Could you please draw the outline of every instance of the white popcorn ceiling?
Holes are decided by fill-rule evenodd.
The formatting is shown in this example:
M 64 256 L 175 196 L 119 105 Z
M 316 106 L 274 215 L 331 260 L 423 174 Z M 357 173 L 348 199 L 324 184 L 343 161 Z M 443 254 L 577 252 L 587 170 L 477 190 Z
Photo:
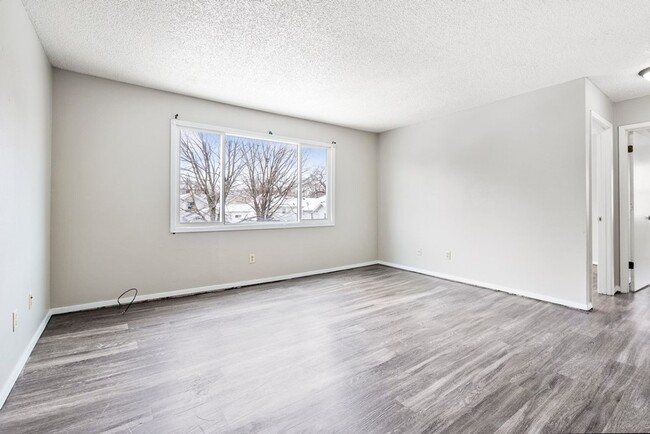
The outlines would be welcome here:
M 582 77 L 590 77 L 614 102 L 650 94 L 650 83 L 637 76 L 638 71 L 650 65 L 650 0 L 347 0 L 225 1 L 191 0 L 23 0 L 52 64 L 59 68 L 256 109 L 378 132 Z

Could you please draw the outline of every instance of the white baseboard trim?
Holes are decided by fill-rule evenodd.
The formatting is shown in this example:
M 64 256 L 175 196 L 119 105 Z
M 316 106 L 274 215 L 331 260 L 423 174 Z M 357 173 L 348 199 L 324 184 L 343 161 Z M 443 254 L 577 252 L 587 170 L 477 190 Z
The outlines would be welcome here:
M 138 295 L 136 302 L 186 296 L 210 292 L 216 292 L 234 288 L 281 281 L 298 278 L 340 271 L 368 266 L 377 264 L 377 261 L 370 261 L 359 263 L 324 269 L 310 271 L 278 276 L 214 285 L 184 289 L 148 294 Z M 53 315 L 75 312 L 113 306 L 117 306 L 117 301 L 114 299 L 96 302 L 53 308 L 49 311 Z
M 451 275 L 431 271 L 414 267 L 403 265 L 385 261 L 379 260 L 378 264 L 390 267 L 418 273 L 442 279 L 503 292 L 524 297 L 556 304 L 576 309 L 587 311 L 592 310 L 592 303 L 585 304 L 534 293 L 483 282 L 473 280 Z
M 9 377 L 5 382 L 0 390 L 0 408 L 1 410 L 8 396 L 21 373 L 27 361 L 46 326 L 52 314 L 51 311 L 48 311 L 21 355 Z

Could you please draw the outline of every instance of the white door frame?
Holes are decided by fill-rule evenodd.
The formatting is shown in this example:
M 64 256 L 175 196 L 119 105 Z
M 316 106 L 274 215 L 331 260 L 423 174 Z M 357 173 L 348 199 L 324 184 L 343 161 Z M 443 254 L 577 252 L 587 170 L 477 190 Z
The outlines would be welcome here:
M 620 235 L 620 276 L 621 284 L 620 288 L 621 292 L 626 293 L 630 292 L 630 288 L 634 291 L 634 274 L 629 268 L 629 263 L 631 260 L 631 251 L 633 244 L 633 239 L 632 234 L 633 228 L 633 224 L 630 218 L 632 205 L 630 183 L 634 168 L 630 164 L 631 157 L 627 149 L 628 145 L 629 133 L 637 130 L 650 129 L 650 122 L 643 122 L 619 127 L 619 191 Z
M 614 255 L 613 222 L 614 211 L 613 198 L 613 170 L 614 166 L 613 155 L 613 125 L 604 118 L 592 110 L 590 114 L 589 145 L 589 186 L 588 235 L 589 239 L 588 260 L 588 300 L 591 300 L 592 280 L 592 233 L 593 219 L 592 212 L 592 188 L 606 200 L 599 201 L 599 215 L 602 219 L 599 230 L 598 249 L 600 258 L 598 262 L 598 280 L 599 292 L 613 296 L 615 292 L 614 279 Z M 603 139 L 599 141 L 597 150 L 600 154 L 598 172 L 598 185 L 592 186 L 593 174 L 591 160 L 598 157 L 591 152 L 592 147 L 593 133 L 596 129 L 601 130 L 600 134 Z

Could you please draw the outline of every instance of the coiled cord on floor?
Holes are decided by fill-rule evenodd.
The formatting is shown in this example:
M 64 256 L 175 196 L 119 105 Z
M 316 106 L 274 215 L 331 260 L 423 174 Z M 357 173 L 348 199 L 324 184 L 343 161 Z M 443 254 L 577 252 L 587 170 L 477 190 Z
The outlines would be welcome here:
M 117 302 L 120 309 L 123 305 L 124 306 L 120 301 L 121 298 L 126 294 L 131 291 L 135 291 L 133 297 L 126 307 L 122 313 L 123 316 L 128 310 L 135 300 L 137 296 L 138 292 L 137 288 L 130 288 L 122 293 L 117 299 Z

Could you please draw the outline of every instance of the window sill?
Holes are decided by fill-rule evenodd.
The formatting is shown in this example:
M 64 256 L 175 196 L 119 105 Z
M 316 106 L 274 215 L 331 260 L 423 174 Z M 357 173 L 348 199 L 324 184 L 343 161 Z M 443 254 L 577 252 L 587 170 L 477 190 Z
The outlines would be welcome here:
M 332 221 L 323 221 L 321 222 L 307 223 L 303 222 L 299 223 L 267 223 L 245 224 L 219 224 L 215 225 L 203 224 L 193 225 L 189 224 L 185 225 L 180 225 L 170 228 L 171 234 L 198 232 L 218 232 L 241 231 L 258 230 L 281 229 L 307 228 L 320 227 L 332 227 L 336 224 Z

